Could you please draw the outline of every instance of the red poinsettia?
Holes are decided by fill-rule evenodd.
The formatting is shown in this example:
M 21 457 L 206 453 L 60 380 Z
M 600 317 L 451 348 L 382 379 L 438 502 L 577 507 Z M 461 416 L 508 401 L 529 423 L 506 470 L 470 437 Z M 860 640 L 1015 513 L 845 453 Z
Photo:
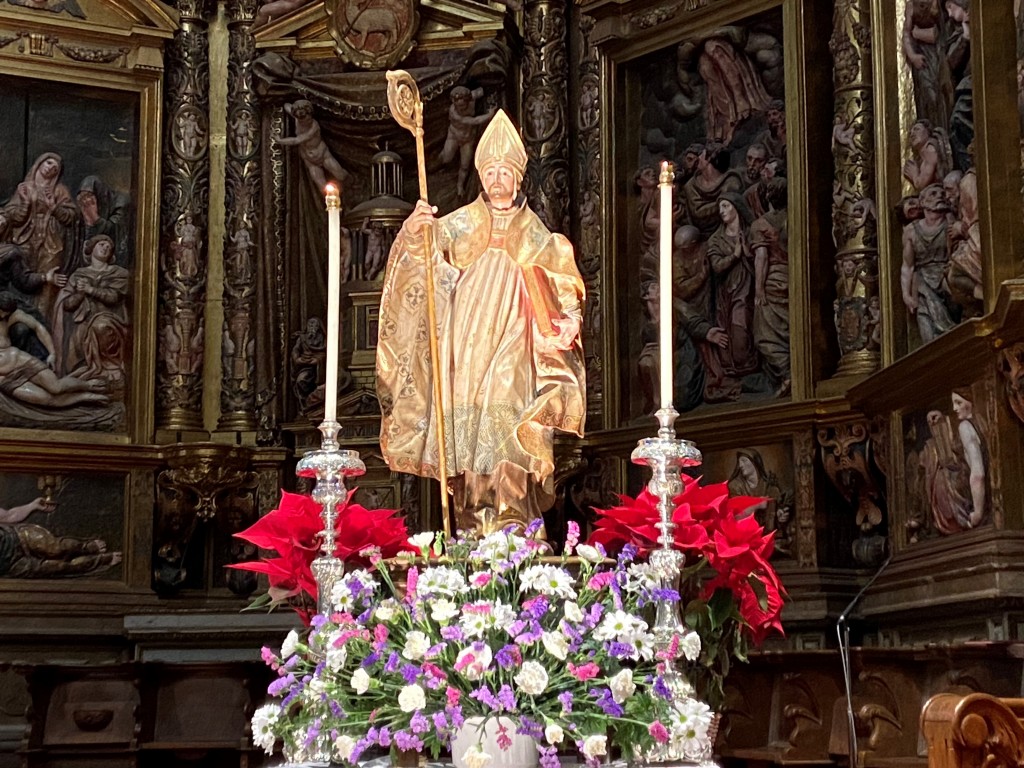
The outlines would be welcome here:
M 744 661 L 748 641 L 760 645 L 773 630 L 782 633 L 781 614 L 785 590 L 770 560 L 774 547 L 774 532 L 766 533 L 752 511 L 766 499 L 743 496 L 730 497 L 726 483 L 700 485 L 699 480 L 685 477 L 683 492 L 673 500 L 674 544 L 686 557 L 680 585 L 687 624 L 701 635 L 703 649 L 699 665 L 692 676 L 700 694 L 715 707 L 722 698 L 722 682 L 733 657 Z M 606 510 L 595 510 L 599 516 L 589 542 L 602 544 L 609 553 L 616 553 L 629 543 L 644 553 L 658 547 L 658 500 L 645 488 L 636 499 L 621 494 L 619 505 Z
M 278 507 L 235 536 L 266 550 L 273 550 L 278 556 L 261 560 L 234 564 L 228 567 L 265 574 L 269 582 L 268 596 L 257 601 L 258 605 L 290 604 L 307 625 L 315 609 L 318 590 L 311 568 L 312 561 L 320 555 L 320 534 L 323 528 L 320 505 L 307 496 L 283 491 Z M 408 544 L 408 533 L 404 519 L 398 516 L 396 510 L 379 509 L 370 510 L 352 502 L 353 489 L 339 508 L 335 524 L 336 538 L 335 555 L 346 562 L 362 565 L 368 564 L 360 553 L 376 547 L 383 557 L 391 557 L 402 551 L 416 550 Z

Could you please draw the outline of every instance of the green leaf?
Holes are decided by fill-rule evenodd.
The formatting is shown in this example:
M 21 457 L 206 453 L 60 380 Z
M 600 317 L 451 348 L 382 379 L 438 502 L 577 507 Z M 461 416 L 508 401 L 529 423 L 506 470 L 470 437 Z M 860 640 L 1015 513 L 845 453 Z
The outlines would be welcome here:
M 748 582 L 757 597 L 758 603 L 762 611 L 767 611 L 768 607 L 768 596 L 767 591 L 763 582 L 752 573 L 748 578 Z

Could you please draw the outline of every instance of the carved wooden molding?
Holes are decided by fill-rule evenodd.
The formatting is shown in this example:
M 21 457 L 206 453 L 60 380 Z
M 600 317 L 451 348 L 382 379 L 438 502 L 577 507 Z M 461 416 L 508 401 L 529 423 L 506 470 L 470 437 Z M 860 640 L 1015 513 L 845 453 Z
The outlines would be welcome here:
M 1024 699 L 1001 699 L 987 694 L 975 693 L 966 696 L 944 693 L 933 697 L 926 703 L 921 716 L 921 725 L 928 747 L 929 768 L 1015 768 L 1024 762 L 1024 725 L 1020 722 L 1024 712 Z

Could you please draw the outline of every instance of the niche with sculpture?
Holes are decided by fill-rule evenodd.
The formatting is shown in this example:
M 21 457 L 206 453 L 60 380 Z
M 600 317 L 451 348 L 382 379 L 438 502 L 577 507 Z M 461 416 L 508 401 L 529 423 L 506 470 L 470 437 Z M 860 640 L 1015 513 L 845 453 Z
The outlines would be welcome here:
M 136 262 L 135 211 L 139 97 L 135 93 L 87 88 L 68 89 L 66 84 L 0 75 L 0 130 L 5 138 L 5 162 L 0 167 L 0 426 L 124 432 L 130 399 L 133 284 Z
M 658 167 L 663 159 L 675 163 L 673 224 L 674 406 L 682 413 L 713 404 L 747 403 L 787 397 L 791 392 L 786 97 L 784 88 L 782 12 L 776 9 L 694 35 L 627 64 L 639 87 L 636 164 L 631 186 L 633 203 L 622 244 L 631 285 L 622 294 L 630 306 L 619 309 L 623 318 L 642 313 L 645 322 L 622 327 L 630 368 L 620 374 L 630 390 L 641 394 L 626 405 L 628 420 L 650 413 L 657 407 L 658 357 L 659 192 Z

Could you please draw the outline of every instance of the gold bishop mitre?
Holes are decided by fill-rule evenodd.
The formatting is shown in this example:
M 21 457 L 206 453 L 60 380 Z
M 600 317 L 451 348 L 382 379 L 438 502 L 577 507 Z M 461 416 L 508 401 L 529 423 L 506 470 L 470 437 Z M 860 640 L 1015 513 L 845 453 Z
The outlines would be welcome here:
M 521 179 L 525 174 L 527 159 L 526 150 L 518 131 L 504 110 L 499 109 L 487 126 L 478 143 L 475 155 L 475 165 L 479 173 L 482 173 L 485 167 L 497 161 L 504 161 L 517 170 Z

